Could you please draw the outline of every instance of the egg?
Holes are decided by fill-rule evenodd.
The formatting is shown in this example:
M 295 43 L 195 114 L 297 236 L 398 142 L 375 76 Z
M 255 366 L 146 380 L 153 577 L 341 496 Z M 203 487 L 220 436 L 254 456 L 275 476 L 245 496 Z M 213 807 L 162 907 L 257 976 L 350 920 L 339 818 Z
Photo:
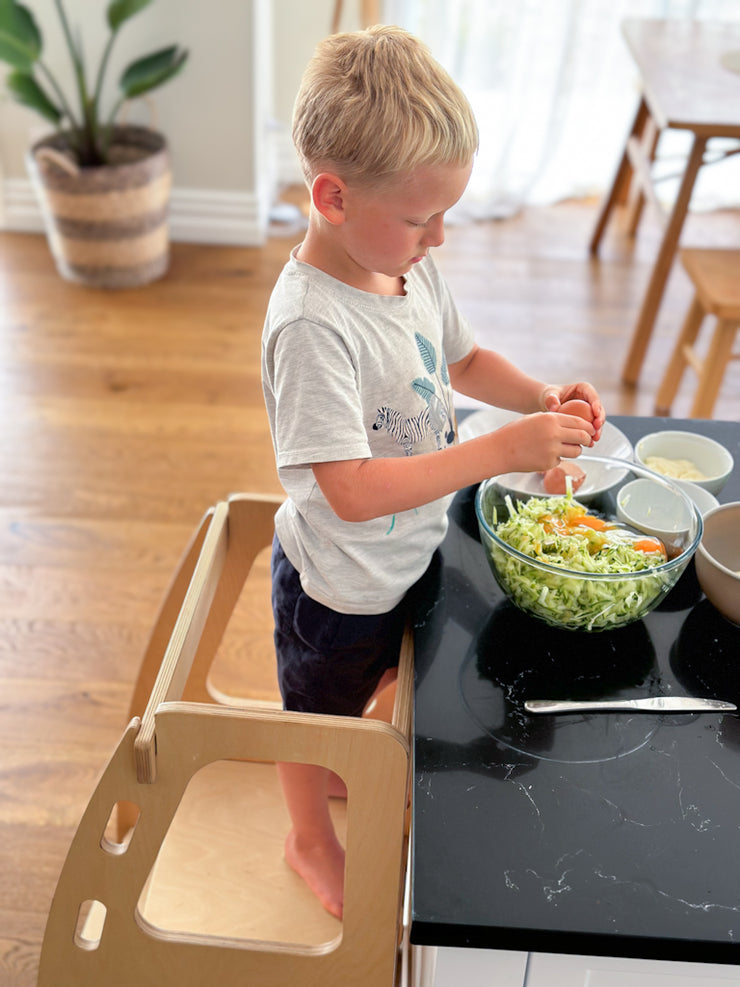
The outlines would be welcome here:
M 592 424 L 594 417 L 593 410 L 591 406 L 588 402 L 578 399 L 572 399 L 562 403 L 558 409 L 558 413 L 573 415 L 582 418 Z

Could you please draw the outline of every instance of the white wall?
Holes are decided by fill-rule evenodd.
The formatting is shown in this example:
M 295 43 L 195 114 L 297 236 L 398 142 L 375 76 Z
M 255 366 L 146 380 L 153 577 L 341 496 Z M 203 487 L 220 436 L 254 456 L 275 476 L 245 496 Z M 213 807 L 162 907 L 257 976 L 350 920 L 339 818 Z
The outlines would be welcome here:
M 301 180 L 289 135 L 292 102 L 304 67 L 318 41 L 329 32 L 335 0 L 158 0 L 122 27 L 110 65 L 108 93 L 112 93 L 123 66 L 136 57 L 176 41 L 190 50 L 190 60 L 180 75 L 152 94 L 149 106 L 142 101 L 129 110 L 130 122 L 151 122 L 168 137 L 173 160 L 174 182 L 171 215 L 172 239 L 252 244 L 261 242 L 278 182 Z M 0 100 L 0 229 L 41 230 L 41 220 L 23 163 L 28 145 L 46 129 L 40 118 L 3 96 Z M 88 61 L 95 66 L 106 36 L 103 0 L 64 0 L 71 24 L 84 26 L 82 33 Z M 44 57 L 64 83 L 72 79 L 52 0 L 27 0 L 45 37 Z M 358 25 L 359 0 L 347 0 L 340 28 L 354 30 Z
M 305 67 L 319 41 L 330 32 L 335 6 L 334 0 L 312 0 L 303 3 L 298 0 L 275 0 L 271 3 L 273 26 L 274 64 L 274 117 L 273 137 L 277 163 L 278 174 L 283 181 L 299 183 L 303 180 L 290 136 L 293 103 Z M 339 31 L 352 31 L 361 28 L 360 0 L 345 0 L 342 4 Z

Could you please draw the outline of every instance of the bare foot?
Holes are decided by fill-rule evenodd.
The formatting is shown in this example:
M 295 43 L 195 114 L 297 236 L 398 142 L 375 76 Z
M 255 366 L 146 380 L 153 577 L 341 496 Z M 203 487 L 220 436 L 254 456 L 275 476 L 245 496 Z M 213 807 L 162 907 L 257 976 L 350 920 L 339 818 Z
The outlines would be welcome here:
M 327 843 L 316 843 L 309 845 L 300 845 L 293 829 L 285 840 L 285 858 L 287 863 L 306 883 L 329 913 L 341 920 L 343 915 L 344 872 L 345 852 L 338 840 Z

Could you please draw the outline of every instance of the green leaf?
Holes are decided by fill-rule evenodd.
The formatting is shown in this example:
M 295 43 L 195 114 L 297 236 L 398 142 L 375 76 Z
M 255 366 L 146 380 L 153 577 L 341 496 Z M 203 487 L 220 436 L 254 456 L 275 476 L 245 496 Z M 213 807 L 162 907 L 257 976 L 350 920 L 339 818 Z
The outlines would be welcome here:
M 424 336 L 420 332 L 415 332 L 415 340 L 426 369 L 428 373 L 432 374 L 436 372 L 437 361 L 436 352 L 432 343 Z
M 426 378 L 416 378 L 412 383 L 413 390 L 423 398 L 429 405 L 435 393 L 434 383 L 430 380 Z
M 48 96 L 36 80 L 31 74 L 16 70 L 7 77 L 7 88 L 18 102 L 33 109 L 54 124 L 58 124 L 61 120 L 63 115 L 61 111 Z
M 114 32 L 127 20 L 146 7 L 149 6 L 152 0 L 112 0 L 107 9 L 107 19 L 110 29 Z
M 180 71 L 188 57 L 188 51 L 177 46 L 173 45 L 137 60 L 128 66 L 121 77 L 119 85 L 126 98 L 131 99 L 159 86 L 174 76 Z
M 31 11 L 25 6 L 12 0 L 0 0 L 0 60 L 5 61 L 15 68 L 24 71 L 29 71 L 41 52 L 42 46 L 42 37 Z

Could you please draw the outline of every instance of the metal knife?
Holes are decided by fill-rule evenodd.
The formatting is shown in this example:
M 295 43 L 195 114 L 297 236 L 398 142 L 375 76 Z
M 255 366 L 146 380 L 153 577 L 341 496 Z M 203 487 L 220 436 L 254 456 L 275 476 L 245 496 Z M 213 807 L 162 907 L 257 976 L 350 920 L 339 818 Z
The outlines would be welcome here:
M 719 700 L 678 696 L 659 696 L 635 699 L 621 700 L 528 700 L 524 702 L 524 707 L 527 712 L 553 714 L 579 712 L 639 711 L 646 712 L 710 712 L 733 711 L 737 709 L 735 704 Z

